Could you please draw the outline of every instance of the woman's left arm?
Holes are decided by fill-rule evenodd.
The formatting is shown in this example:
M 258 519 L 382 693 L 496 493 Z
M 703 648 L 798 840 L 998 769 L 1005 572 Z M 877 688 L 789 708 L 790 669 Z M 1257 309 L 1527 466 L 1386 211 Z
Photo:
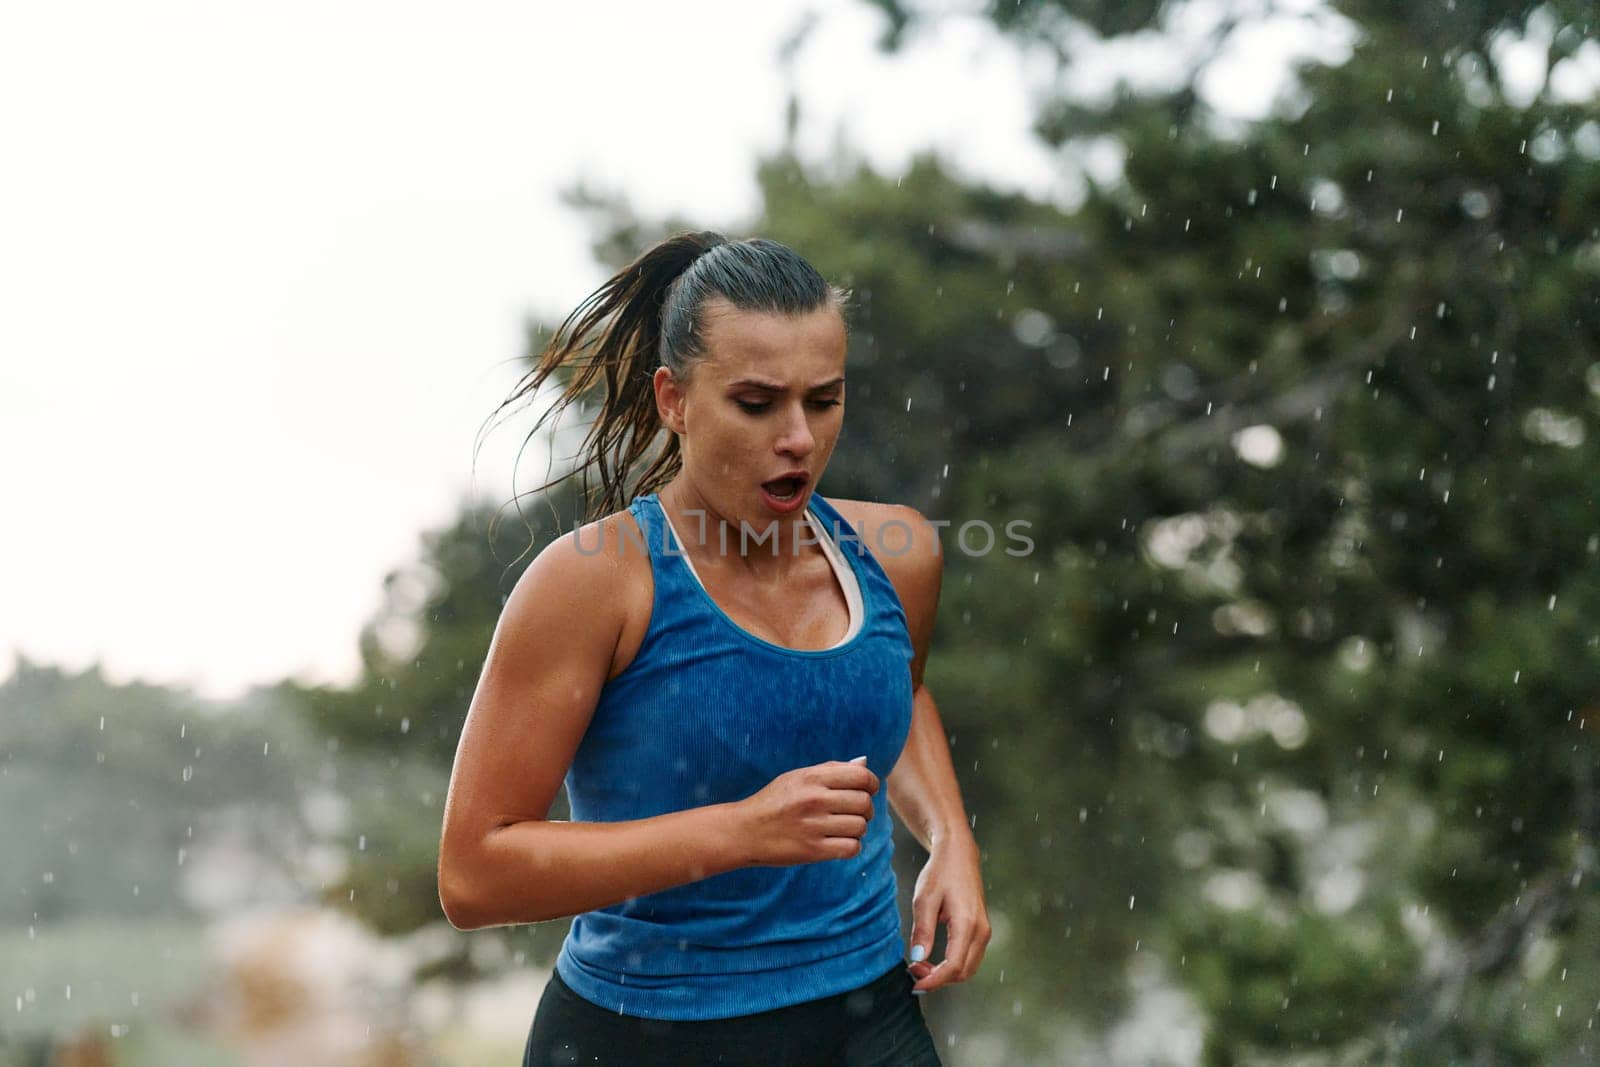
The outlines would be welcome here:
M 943 556 L 937 530 L 913 508 L 897 507 L 895 517 L 913 528 L 912 550 L 896 556 L 880 554 L 902 600 L 914 653 L 911 669 L 913 694 L 912 722 L 904 749 L 887 782 L 889 800 L 899 818 L 930 854 L 914 888 L 909 972 L 917 979 L 914 991 L 923 992 L 971 977 L 978 969 L 991 936 L 984 895 L 979 849 L 962 801 L 947 738 L 933 697 L 923 680 L 942 582 Z M 926 958 L 931 953 L 936 927 L 946 925 L 946 957 L 936 964 Z

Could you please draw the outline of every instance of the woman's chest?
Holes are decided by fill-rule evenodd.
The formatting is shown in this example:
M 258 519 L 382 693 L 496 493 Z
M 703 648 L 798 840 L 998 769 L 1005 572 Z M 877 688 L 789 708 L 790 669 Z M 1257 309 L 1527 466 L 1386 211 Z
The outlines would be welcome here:
M 714 640 L 699 645 L 689 633 L 669 658 L 660 647 L 647 649 L 650 661 L 606 686 L 573 766 L 617 782 L 638 781 L 638 794 L 658 810 L 742 799 L 793 768 L 866 755 L 869 768 L 886 775 L 898 760 L 910 727 L 912 696 L 908 651 L 886 635 L 865 635 L 850 653 L 794 662 L 718 649 Z

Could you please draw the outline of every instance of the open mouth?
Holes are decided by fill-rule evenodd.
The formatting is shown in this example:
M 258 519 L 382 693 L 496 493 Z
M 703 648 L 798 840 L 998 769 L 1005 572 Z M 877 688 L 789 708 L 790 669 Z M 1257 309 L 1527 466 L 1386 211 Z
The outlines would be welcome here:
M 802 490 L 806 479 L 795 477 L 776 479 L 762 483 L 762 487 L 775 499 L 782 501 L 790 500 Z

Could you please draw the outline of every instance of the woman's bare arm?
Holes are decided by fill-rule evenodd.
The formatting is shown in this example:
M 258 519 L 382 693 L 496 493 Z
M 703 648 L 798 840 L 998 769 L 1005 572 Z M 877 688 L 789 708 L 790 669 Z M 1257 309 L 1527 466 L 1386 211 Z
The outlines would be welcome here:
M 913 550 L 886 566 L 904 607 L 912 649 L 913 717 L 906 744 L 888 779 L 889 802 L 929 855 L 913 893 L 910 973 L 916 980 L 912 991 L 920 993 L 972 977 L 980 965 L 992 934 L 985 903 L 980 849 L 965 813 L 947 737 L 935 703 L 923 679 L 942 585 L 943 557 L 935 530 L 913 508 L 895 508 L 914 531 Z M 947 931 L 946 957 L 937 964 L 930 962 L 937 927 L 943 923 Z
M 751 864 L 737 806 L 722 803 L 626 822 L 551 822 L 546 817 L 588 724 L 608 674 L 624 621 L 620 552 L 637 551 L 636 540 L 624 545 L 614 518 L 605 531 L 605 551 L 579 551 L 568 533 L 542 551 L 522 576 L 502 612 L 462 731 L 446 799 L 438 873 L 440 900 L 447 919 L 459 929 L 537 922 L 577 914 Z M 598 530 L 585 527 L 584 546 L 594 544 Z
M 906 744 L 888 779 L 889 801 L 915 839 L 927 850 L 951 843 L 977 845 L 965 812 L 945 729 L 924 677 L 942 586 L 944 558 L 936 529 L 915 509 L 903 505 L 886 509 L 890 515 L 912 529 L 911 551 L 901 554 L 883 553 L 882 560 L 902 603 L 913 648 L 911 679 L 913 691 L 913 717 Z

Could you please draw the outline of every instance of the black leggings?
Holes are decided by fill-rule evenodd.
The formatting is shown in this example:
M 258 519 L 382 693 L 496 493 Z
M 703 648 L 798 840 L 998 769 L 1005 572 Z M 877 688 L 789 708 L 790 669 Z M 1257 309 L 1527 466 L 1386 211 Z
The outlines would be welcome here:
M 549 1067 L 573 1065 L 754 1065 L 775 1067 L 942 1067 L 918 999 L 911 991 L 914 980 L 900 961 L 890 971 L 854 990 L 767 1011 L 729 1018 L 699 1021 L 647 1019 L 613 1012 L 579 996 L 554 971 L 539 1003 L 526 1046 L 523 1067 Z

